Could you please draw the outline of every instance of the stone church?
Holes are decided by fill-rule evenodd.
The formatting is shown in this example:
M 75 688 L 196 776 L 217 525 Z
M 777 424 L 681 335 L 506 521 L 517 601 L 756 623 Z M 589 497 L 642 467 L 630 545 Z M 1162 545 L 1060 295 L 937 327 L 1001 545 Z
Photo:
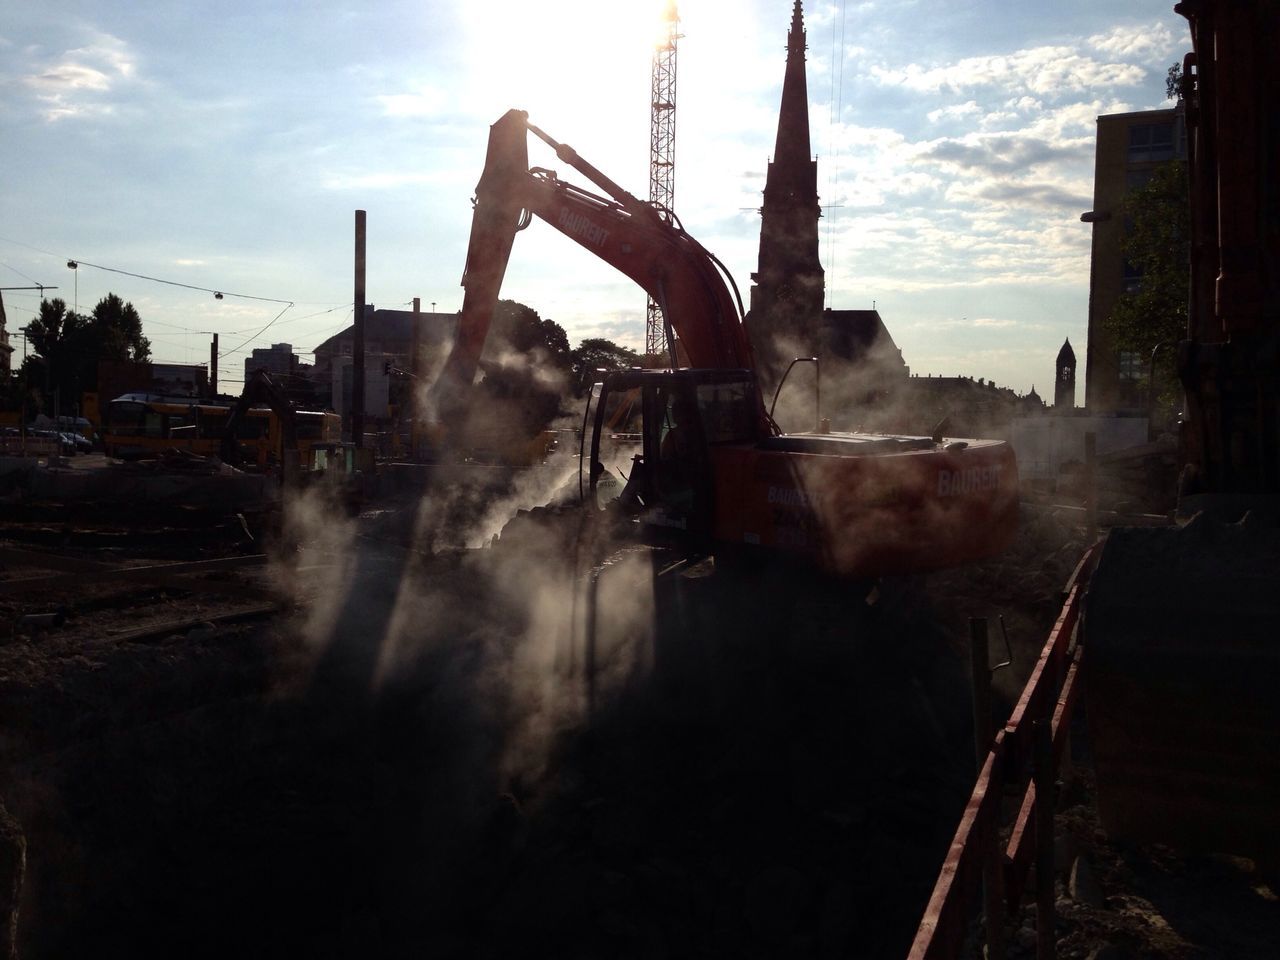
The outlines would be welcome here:
M 868 409 L 883 405 L 886 397 L 907 380 L 909 372 L 877 310 L 824 310 L 825 275 L 819 260 L 819 221 L 821 213 L 817 188 L 817 162 L 811 155 L 805 56 L 806 38 L 801 1 L 796 0 L 788 37 L 786 67 L 774 153 L 768 165 L 762 205 L 758 268 L 753 274 L 746 323 L 767 397 L 771 396 L 794 357 L 816 357 L 820 360 L 822 408 L 837 429 L 854 427 L 865 420 Z M 779 410 L 812 408 L 812 396 L 804 396 L 815 375 L 797 370 L 780 400 Z

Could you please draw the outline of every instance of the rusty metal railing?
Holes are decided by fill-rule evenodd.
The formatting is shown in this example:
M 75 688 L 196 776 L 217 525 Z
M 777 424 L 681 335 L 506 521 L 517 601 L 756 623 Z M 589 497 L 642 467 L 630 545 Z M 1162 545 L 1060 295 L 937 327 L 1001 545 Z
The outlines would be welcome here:
M 1041 958 L 1052 951 L 1053 921 L 1052 805 L 1039 805 L 1038 796 L 1050 794 L 1066 745 L 1072 712 L 1079 697 L 1084 648 L 1079 642 L 1069 656 L 1088 581 L 1094 569 L 1098 547 L 1087 550 L 1065 586 L 1063 606 L 1008 722 L 994 735 L 919 926 L 908 960 L 951 960 L 960 956 L 971 918 L 985 885 L 989 959 L 1003 960 L 1003 917 L 1000 904 L 1012 914 L 1020 906 L 1031 865 L 1037 864 L 1037 927 Z M 999 849 L 1001 799 L 1006 783 L 1024 784 L 1021 803 L 1004 850 Z M 975 676 L 974 684 L 989 683 L 989 676 Z

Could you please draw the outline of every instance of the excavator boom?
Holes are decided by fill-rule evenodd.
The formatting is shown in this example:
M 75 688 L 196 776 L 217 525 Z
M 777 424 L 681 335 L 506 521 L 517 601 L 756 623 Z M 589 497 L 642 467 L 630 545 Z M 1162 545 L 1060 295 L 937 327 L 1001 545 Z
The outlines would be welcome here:
M 743 323 L 740 303 L 714 257 L 665 213 L 624 190 L 569 148 L 528 123 L 526 112 L 511 109 L 491 127 L 484 170 L 476 189 L 472 229 L 463 279 L 465 294 L 457 339 L 435 388 L 437 410 L 444 414 L 454 405 L 464 405 L 488 333 L 516 234 L 535 215 L 636 282 L 659 304 L 677 342 L 678 353 L 694 368 L 754 369 L 754 359 Z M 528 134 L 532 132 L 551 146 L 562 159 L 611 196 L 600 196 L 561 180 L 553 171 L 528 167 Z M 757 414 L 764 429 L 768 419 L 761 403 Z

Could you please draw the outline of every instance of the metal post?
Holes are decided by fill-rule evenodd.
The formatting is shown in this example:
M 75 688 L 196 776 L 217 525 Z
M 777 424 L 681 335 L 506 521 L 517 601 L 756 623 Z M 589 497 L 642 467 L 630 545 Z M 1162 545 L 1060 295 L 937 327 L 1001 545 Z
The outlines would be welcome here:
M 411 418 L 410 439 L 410 458 L 415 461 L 420 458 L 421 438 L 421 413 L 418 397 L 421 375 L 421 324 L 420 297 L 414 297 L 413 303 L 412 350 L 410 361 L 411 381 L 410 385 L 409 413 Z
M 1052 733 L 1050 719 L 1033 721 L 1035 757 L 1033 774 L 1036 791 L 1035 826 L 1036 855 L 1035 859 L 1037 915 L 1036 920 L 1037 946 L 1037 960 L 1054 960 L 1056 950 L 1055 929 L 1054 824 L 1054 773 L 1052 755 Z
M 217 396 L 218 390 L 218 367 L 219 337 L 218 333 L 213 333 L 212 338 L 210 358 L 210 388 L 212 396 Z
M 364 437 L 365 394 L 365 298 L 366 294 L 365 279 L 366 255 L 366 210 L 355 210 L 355 255 L 354 306 L 352 399 L 350 415 L 352 439 L 357 450 L 363 449 Z
M 988 641 L 988 621 L 984 618 L 970 618 L 972 692 L 976 769 L 980 773 L 992 746 L 991 699 Z M 987 960 L 1005 960 L 1003 885 L 1002 870 L 997 832 L 993 829 L 992 835 L 986 838 L 982 849 L 983 896 L 987 946 Z M 988 789 L 999 789 L 998 777 L 994 777 Z
M 1087 543 L 1091 544 L 1096 540 L 1098 532 L 1097 525 L 1097 475 L 1096 452 L 1096 434 L 1092 432 L 1087 432 L 1084 437 L 1085 447 L 1085 463 L 1086 529 Z
M 988 621 L 984 618 L 969 618 L 972 683 L 972 699 L 976 768 L 980 772 L 991 746 L 992 735 L 991 724 L 991 701 L 988 644 Z

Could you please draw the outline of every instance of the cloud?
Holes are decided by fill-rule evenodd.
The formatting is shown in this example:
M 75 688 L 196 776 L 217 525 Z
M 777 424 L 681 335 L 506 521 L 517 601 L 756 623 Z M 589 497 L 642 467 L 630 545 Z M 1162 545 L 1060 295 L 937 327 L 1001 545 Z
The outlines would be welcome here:
M 1071 209 L 1083 209 L 1091 202 L 1088 192 L 1074 192 L 1055 182 L 1026 182 L 1005 181 L 984 184 L 973 193 L 987 200 L 1005 203 L 1014 203 L 1025 208 L 1030 206 Z
M 432 87 L 424 87 L 414 92 L 395 94 L 377 95 L 375 99 L 383 105 L 384 115 L 394 117 L 426 117 L 438 115 L 448 102 L 443 92 Z
M 1088 41 L 1093 48 L 1111 57 L 1135 61 L 1150 61 L 1169 56 L 1179 45 L 1168 25 L 1160 23 L 1139 25 L 1118 26 L 1106 33 L 1091 36 Z M 1188 39 L 1185 45 L 1189 48 L 1190 44 Z
M 1092 153 L 1093 143 L 1084 139 L 1055 142 L 1050 139 L 1024 133 L 1012 133 L 970 135 L 959 139 L 948 138 L 936 141 L 926 146 L 920 155 L 923 159 L 934 160 L 962 170 L 977 170 L 997 174 L 1019 173 L 1040 166 L 1068 161 L 1087 160 Z
M 22 83 L 33 91 L 36 97 L 45 104 L 44 116 L 49 122 L 80 115 L 109 114 L 114 110 L 113 105 L 102 100 L 101 95 L 109 93 L 121 82 L 133 79 L 137 65 L 125 41 L 107 34 L 97 34 L 91 43 L 65 52 L 47 64 L 39 65 L 21 78 Z
M 1028 91 L 1043 96 L 1139 84 L 1146 77 L 1144 67 L 1126 63 L 1104 62 L 1079 53 L 1069 46 L 1041 46 L 1003 55 L 989 55 L 965 58 L 949 65 L 929 67 L 913 63 L 897 68 L 870 66 L 871 79 L 885 86 L 900 86 L 920 93 L 959 92 L 984 88 L 995 88 L 1017 93 Z
M 979 114 L 983 111 L 974 100 L 969 100 L 963 103 L 941 107 L 928 112 L 926 116 L 930 122 L 937 123 L 946 119 L 961 119 Z

